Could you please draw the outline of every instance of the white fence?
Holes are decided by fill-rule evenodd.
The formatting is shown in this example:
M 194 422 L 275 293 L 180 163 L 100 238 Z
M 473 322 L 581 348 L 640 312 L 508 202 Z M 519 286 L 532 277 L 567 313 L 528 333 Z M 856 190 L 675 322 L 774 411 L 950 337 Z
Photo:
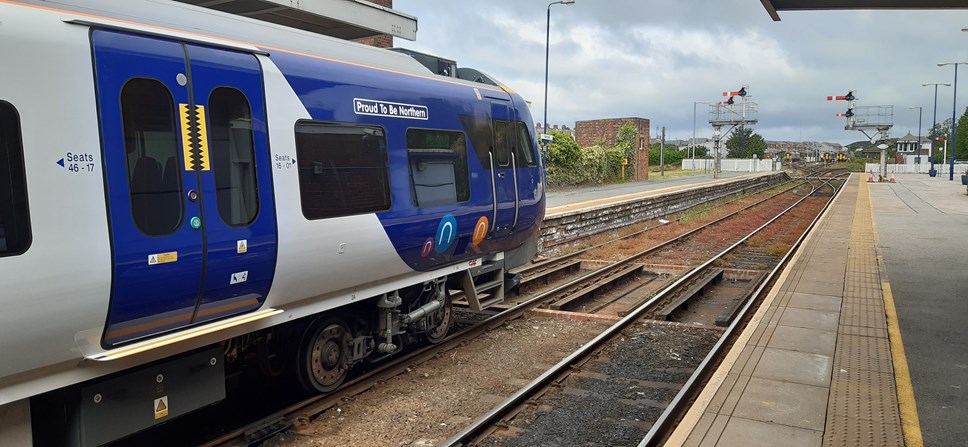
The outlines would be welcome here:
M 720 159 L 720 168 L 721 172 L 762 172 L 777 171 L 782 169 L 780 161 L 771 159 Z M 683 170 L 692 170 L 706 172 L 713 172 L 715 159 L 683 159 L 681 163 Z
M 928 174 L 931 165 L 927 163 L 919 164 L 886 164 L 887 175 L 898 174 Z M 933 166 L 938 172 L 938 176 L 948 176 L 950 172 L 950 163 L 942 164 L 937 163 Z M 880 174 L 880 163 L 865 163 L 865 172 L 877 175 Z M 965 174 L 968 169 L 968 163 L 962 163 L 956 162 L 954 166 L 954 171 L 955 175 L 960 175 Z

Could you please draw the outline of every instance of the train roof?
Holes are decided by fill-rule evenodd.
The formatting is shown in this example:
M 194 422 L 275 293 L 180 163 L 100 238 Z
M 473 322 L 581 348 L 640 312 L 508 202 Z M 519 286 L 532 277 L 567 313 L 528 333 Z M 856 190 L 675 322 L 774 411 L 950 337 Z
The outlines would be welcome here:
M 3 3 L 34 5 L 45 9 L 69 11 L 81 15 L 80 19 L 111 20 L 131 25 L 145 25 L 149 27 L 166 29 L 194 35 L 207 36 L 250 45 L 270 53 L 274 50 L 280 50 L 310 55 L 423 76 L 437 76 L 408 55 L 259 20 L 169 0 L 16 0 Z

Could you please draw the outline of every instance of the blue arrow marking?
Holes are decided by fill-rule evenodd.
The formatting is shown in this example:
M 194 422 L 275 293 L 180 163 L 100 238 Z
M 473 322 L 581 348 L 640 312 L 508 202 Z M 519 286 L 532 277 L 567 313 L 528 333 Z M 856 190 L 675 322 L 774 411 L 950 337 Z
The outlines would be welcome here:
M 62 167 L 66 166 L 65 165 L 63 157 L 62 159 L 58 160 L 56 163 Z

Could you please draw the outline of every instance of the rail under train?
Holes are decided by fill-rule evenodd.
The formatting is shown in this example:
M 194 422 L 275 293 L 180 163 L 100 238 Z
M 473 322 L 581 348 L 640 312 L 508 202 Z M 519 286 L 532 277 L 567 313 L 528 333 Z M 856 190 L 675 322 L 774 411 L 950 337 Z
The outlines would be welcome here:
M 497 82 L 476 82 L 433 74 L 409 56 L 180 3 L 144 0 L 0 0 L 0 314 L 0 445 L 101 445 L 224 399 L 226 374 L 246 362 L 256 362 L 271 374 L 289 365 L 306 389 L 324 392 L 337 388 L 356 363 L 384 359 L 412 343 L 444 339 L 452 319 L 451 290 L 462 290 L 473 309 L 499 301 L 515 279 L 506 272 L 534 256 L 545 207 L 544 176 L 529 108 L 520 95 Z

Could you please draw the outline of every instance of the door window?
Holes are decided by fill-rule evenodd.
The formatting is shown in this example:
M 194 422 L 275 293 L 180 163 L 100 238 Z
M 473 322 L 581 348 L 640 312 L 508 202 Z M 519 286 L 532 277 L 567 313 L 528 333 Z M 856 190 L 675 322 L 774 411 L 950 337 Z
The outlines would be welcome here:
M 18 115 L 13 105 L 0 100 L 0 257 L 20 254 L 26 251 L 31 241 L 27 201 L 22 142 Z
M 468 201 L 470 196 L 466 141 L 463 132 L 425 129 L 407 129 L 407 144 L 413 193 L 415 205 L 419 207 L 426 207 Z
M 171 234 L 180 226 L 183 211 L 181 171 L 178 161 L 178 135 L 175 125 L 175 111 L 171 95 L 166 86 L 157 80 L 141 78 L 135 78 L 126 83 L 121 92 L 121 107 L 131 206 L 133 219 L 139 229 L 146 234 L 156 236 Z
M 495 161 L 498 166 L 508 166 L 510 163 L 510 155 L 508 141 L 508 122 L 503 120 L 493 120 L 494 130 L 494 151 Z
M 209 147 L 212 154 L 218 208 L 222 221 L 231 226 L 246 226 L 254 220 L 259 210 L 258 190 L 256 175 L 251 112 L 249 102 L 241 91 L 233 88 L 221 87 L 214 90 L 210 96 L 208 106 L 209 119 L 208 124 Z

